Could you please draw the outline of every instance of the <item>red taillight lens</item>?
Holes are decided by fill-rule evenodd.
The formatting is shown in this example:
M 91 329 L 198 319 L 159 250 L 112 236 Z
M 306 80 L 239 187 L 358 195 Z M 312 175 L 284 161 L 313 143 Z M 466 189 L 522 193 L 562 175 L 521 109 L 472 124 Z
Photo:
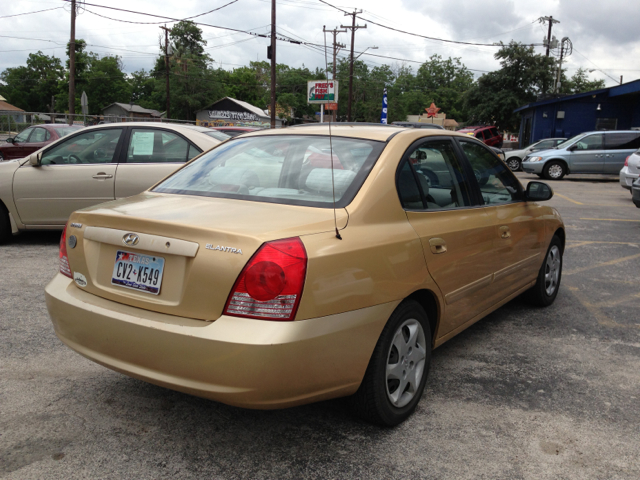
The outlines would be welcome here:
M 67 227 L 65 224 L 61 237 L 60 241 L 59 256 L 59 269 L 62 274 L 70 278 L 72 278 L 69 262 L 67 254 L 66 239 L 66 231 Z
M 246 265 L 236 281 L 225 306 L 224 314 L 259 319 L 288 321 L 294 319 L 298 308 L 306 276 L 307 258 L 306 251 L 300 239 L 296 237 L 264 243 Z
M 626 167 L 628 167 L 628 163 L 630 156 L 627 156 L 625 160 L 624 165 Z

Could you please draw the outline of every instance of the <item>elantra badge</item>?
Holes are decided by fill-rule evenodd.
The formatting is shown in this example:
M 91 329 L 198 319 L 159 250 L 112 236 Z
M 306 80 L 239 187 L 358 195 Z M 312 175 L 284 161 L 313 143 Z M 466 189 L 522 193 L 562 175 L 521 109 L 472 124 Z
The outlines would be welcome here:
M 243 254 L 241 249 L 237 249 L 232 247 L 217 246 L 215 247 L 211 244 L 206 244 L 205 248 L 211 250 L 216 250 L 226 252 L 239 254 Z
M 139 243 L 139 239 L 138 235 L 132 233 L 128 233 L 123 236 L 123 243 L 128 246 L 135 246 Z

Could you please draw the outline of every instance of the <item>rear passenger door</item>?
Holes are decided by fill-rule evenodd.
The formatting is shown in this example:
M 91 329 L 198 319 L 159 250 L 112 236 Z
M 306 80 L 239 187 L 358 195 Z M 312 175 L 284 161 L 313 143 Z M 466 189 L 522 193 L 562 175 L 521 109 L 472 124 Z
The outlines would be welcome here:
M 445 335 L 461 327 L 491 305 L 493 301 L 489 292 L 495 263 L 493 248 L 495 229 L 486 211 L 478 206 L 477 197 L 471 190 L 468 177 L 474 175 L 459 162 L 459 152 L 450 137 L 432 137 L 417 141 L 405 153 L 398 169 L 396 180 L 399 197 L 410 223 L 420 238 L 429 272 L 441 291 L 445 300 L 446 322 L 439 331 Z
M 623 167 L 626 158 L 640 148 L 640 132 L 605 132 L 605 148 L 604 173 L 618 174 Z
M 179 134 L 173 130 L 151 127 L 131 127 L 126 140 L 126 145 L 116 171 L 115 194 L 116 199 L 135 195 L 142 192 L 172 173 L 187 161 L 199 154 L 201 150 Z

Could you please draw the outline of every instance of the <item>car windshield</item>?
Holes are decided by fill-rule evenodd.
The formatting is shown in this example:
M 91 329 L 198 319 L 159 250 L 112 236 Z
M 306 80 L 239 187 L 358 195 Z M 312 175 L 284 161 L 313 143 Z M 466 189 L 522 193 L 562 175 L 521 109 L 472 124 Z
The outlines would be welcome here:
M 69 127 L 65 127 L 57 128 L 56 131 L 60 137 L 61 138 L 65 136 L 75 132 L 85 127 L 81 126 L 67 126 Z
M 334 205 L 334 190 L 336 207 L 343 207 L 349 204 L 364 181 L 384 147 L 386 143 L 370 140 L 324 136 L 290 135 L 270 135 L 257 137 L 241 138 L 225 143 L 202 156 L 158 185 L 153 191 L 164 193 L 216 197 L 329 208 Z
M 562 143 L 558 144 L 556 148 L 561 149 L 566 147 L 570 145 L 576 141 L 584 137 L 586 135 L 584 134 L 580 134 L 570 138 Z

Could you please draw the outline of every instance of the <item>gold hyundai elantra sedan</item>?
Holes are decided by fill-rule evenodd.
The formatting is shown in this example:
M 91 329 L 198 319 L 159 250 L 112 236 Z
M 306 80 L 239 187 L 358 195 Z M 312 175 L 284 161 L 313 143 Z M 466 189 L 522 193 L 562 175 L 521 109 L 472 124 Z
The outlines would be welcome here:
M 550 199 L 554 192 L 543 182 L 530 182 L 526 189 L 489 148 L 469 136 L 445 131 L 382 126 L 326 124 L 256 132 L 220 144 L 139 195 L 73 212 L 60 242 L 60 272 L 46 288 L 47 305 L 58 337 L 69 347 L 101 365 L 148 382 L 236 406 L 263 409 L 288 407 L 346 395 L 357 414 L 372 422 L 391 427 L 411 415 L 424 391 L 432 350 L 523 292 L 538 306 L 548 306 L 555 300 L 560 285 L 565 234 L 562 220 L 555 210 L 537 202 Z

